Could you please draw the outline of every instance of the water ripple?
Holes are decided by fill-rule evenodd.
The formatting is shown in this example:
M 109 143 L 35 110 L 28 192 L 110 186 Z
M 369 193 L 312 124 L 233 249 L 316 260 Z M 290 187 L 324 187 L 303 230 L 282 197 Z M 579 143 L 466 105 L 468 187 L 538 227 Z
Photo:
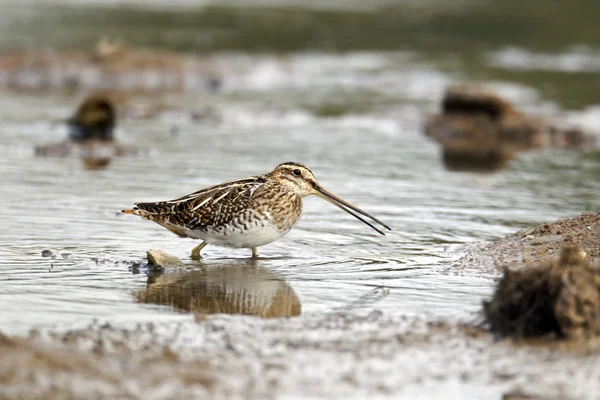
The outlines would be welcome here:
M 317 198 L 306 198 L 304 216 L 295 229 L 284 238 L 262 249 L 259 266 L 280 275 L 299 297 L 303 313 L 329 311 L 352 304 L 380 286 L 390 293 L 371 305 L 394 313 L 474 316 L 493 285 L 489 276 L 452 275 L 442 271 L 453 260 L 452 249 L 463 243 L 491 239 L 531 225 L 592 210 L 600 187 L 595 159 L 564 151 L 523 155 L 505 171 L 496 175 L 456 174 L 442 169 L 437 147 L 421 137 L 414 110 L 424 112 L 448 78 L 443 73 L 410 64 L 410 58 L 384 53 L 347 56 L 300 56 L 289 61 L 297 72 L 306 67 L 309 73 L 271 83 L 257 76 L 240 77 L 251 82 L 206 100 L 217 105 L 224 118 L 221 124 L 197 124 L 185 119 L 178 120 L 179 136 L 171 136 L 172 120 L 124 121 L 117 134 L 124 142 L 141 143 L 153 150 L 143 159 L 118 159 L 105 171 L 84 171 L 77 159 L 42 159 L 33 157 L 32 145 L 57 140 L 64 134 L 49 118 L 65 115 L 73 104 L 61 97 L 0 96 L 0 104 L 13 104 L 7 109 L 0 108 L 0 174 L 2 178 L 0 218 L 0 302 L 5 330 L 23 330 L 34 325 L 87 323 L 93 319 L 134 322 L 190 317 L 166 306 L 136 303 L 133 293 L 147 286 L 147 275 L 131 273 L 130 264 L 143 260 L 148 249 L 157 248 L 188 261 L 194 241 L 180 239 L 155 224 L 121 215 L 117 211 L 136 202 L 174 198 L 215 183 L 269 171 L 283 161 L 293 160 L 309 164 L 324 187 L 379 217 L 394 229 L 383 238 L 340 210 Z M 405 74 L 411 89 L 394 102 L 379 95 L 370 109 L 339 116 L 318 116 L 304 103 L 305 94 L 318 88 L 328 99 L 351 90 L 385 93 L 390 82 Z M 206 247 L 203 269 L 248 262 L 250 251 Z M 282 99 L 283 107 L 268 107 L 273 98 Z M 181 97 L 179 107 L 184 110 L 190 99 Z M 50 250 L 56 258 L 42 256 L 43 250 Z

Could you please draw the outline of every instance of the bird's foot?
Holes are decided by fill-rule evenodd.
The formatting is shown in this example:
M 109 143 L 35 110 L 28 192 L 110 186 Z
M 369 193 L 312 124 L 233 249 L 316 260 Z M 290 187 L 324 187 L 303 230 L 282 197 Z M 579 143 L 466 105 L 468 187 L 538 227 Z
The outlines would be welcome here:
M 192 252 L 191 253 L 191 259 L 196 261 L 201 259 L 200 251 L 205 247 L 207 243 L 206 242 L 202 242 L 202 243 L 193 248 Z

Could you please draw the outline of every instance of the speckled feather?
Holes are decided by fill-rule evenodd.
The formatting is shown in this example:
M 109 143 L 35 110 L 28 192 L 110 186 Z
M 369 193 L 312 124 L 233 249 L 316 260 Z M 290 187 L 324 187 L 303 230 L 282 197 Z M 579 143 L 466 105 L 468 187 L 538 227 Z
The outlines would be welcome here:
M 385 233 L 361 216 L 366 217 L 388 229 L 389 227 L 374 217 L 322 188 L 309 168 L 299 163 L 288 162 L 279 165 L 270 173 L 229 182 L 207 188 L 174 200 L 150 203 L 137 203 L 133 209 L 122 210 L 123 213 L 136 215 L 155 222 L 179 236 L 204 240 L 192 250 L 192 259 L 199 259 L 201 249 L 207 244 L 239 248 L 252 248 L 253 257 L 258 257 L 258 247 L 273 242 L 289 232 L 298 221 L 302 213 L 302 198 L 308 195 L 315 194 L 342 209 L 383 235 Z
M 133 211 L 144 218 L 149 219 L 162 225 L 167 223 L 173 226 L 202 231 L 211 230 L 216 230 L 231 223 L 241 226 L 260 216 L 270 217 L 272 223 L 282 230 L 289 230 L 301 216 L 302 204 L 300 196 L 269 180 L 267 175 L 260 175 L 225 183 L 204 189 L 174 200 L 150 203 L 136 203 Z M 169 229 L 181 236 L 186 236 L 182 231 Z M 290 213 L 292 208 L 297 211 Z

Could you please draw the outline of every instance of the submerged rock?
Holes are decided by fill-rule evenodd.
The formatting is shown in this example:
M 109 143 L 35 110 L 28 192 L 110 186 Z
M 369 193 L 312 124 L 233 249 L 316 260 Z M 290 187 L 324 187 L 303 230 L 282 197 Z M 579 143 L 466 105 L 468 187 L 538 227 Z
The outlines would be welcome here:
M 544 119 L 525 115 L 514 107 L 511 103 L 492 92 L 480 87 L 469 85 L 460 85 L 448 88 L 442 101 L 441 113 L 428 118 L 424 127 L 424 134 L 442 145 L 443 163 L 450 170 L 495 170 L 503 168 L 518 152 L 547 147 L 561 147 L 575 149 L 582 149 L 596 144 L 596 136 L 573 127 L 561 127 Z
M 562 250 L 560 257 L 527 264 L 524 269 L 516 270 L 505 268 L 492 299 L 484 304 L 484 314 L 491 331 L 502 336 L 526 337 L 538 337 L 548 335 L 571 339 L 585 339 L 600 336 L 600 266 L 591 262 L 577 246 L 567 245 Z

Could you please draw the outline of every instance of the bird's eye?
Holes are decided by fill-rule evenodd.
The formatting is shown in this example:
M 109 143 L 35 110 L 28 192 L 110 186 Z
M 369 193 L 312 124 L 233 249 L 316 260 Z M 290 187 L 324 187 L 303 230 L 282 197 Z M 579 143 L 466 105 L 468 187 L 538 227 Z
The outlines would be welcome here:
M 293 172 L 294 175 L 299 176 L 301 175 L 301 171 L 299 169 L 295 169 Z

